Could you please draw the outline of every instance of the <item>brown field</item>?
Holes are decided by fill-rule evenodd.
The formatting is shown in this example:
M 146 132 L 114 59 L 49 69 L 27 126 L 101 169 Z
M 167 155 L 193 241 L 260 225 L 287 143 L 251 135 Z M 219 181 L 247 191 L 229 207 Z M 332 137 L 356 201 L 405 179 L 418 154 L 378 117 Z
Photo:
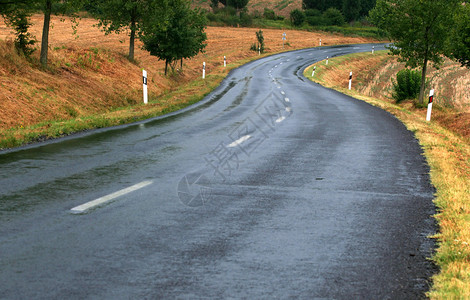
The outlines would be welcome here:
M 208 27 L 206 31 L 208 38 L 206 52 L 184 62 L 183 72 L 164 77 L 164 63 L 140 49 L 141 44 L 136 42 L 136 63 L 129 62 L 125 57 L 128 50 L 128 38 L 126 33 L 105 35 L 95 26 L 96 19 L 81 19 L 77 34 L 73 34 L 70 20 L 60 21 L 60 17 L 53 17 L 50 37 L 49 68 L 43 71 L 38 65 L 39 50 L 35 52 L 31 63 L 16 55 L 12 48 L 12 32 L 0 20 L 0 39 L 7 41 L 0 44 L 0 130 L 30 126 L 42 122 L 57 120 L 66 120 L 104 113 L 141 102 L 142 67 L 148 71 L 150 99 L 154 99 L 187 83 L 201 76 L 202 62 L 206 62 L 207 75 L 223 72 L 223 55 L 227 56 L 228 63 L 257 57 L 257 53 L 249 50 L 251 44 L 256 41 L 255 28 L 220 28 Z M 342 36 L 317 32 L 310 32 L 286 30 L 288 43 L 287 50 L 316 46 L 320 37 L 324 45 L 371 42 L 368 39 Z M 282 30 L 263 29 L 268 54 L 282 51 Z M 31 18 L 34 24 L 31 31 L 39 41 L 41 37 L 42 15 L 36 15 Z

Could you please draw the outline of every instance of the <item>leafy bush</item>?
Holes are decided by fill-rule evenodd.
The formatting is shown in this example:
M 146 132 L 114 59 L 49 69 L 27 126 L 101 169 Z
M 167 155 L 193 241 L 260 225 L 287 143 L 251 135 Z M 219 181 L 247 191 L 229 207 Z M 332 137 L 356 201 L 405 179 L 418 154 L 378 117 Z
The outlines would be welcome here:
M 224 9 L 220 10 L 223 14 L 229 15 L 232 16 L 236 16 L 237 12 L 236 8 L 235 8 L 231 6 L 226 6 Z
M 253 10 L 251 14 L 254 19 L 260 19 L 264 16 L 257 10 Z
M 207 13 L 206 15 L 207 19 L 211 22 L 218 22 L 219 20 L 218 16 L 216 14 L 212 13 Z
M 392 95 L 398 104 L 404 100 L 417 98 L 420 90 L 421 79 L 421 75 L 419 71 L 412 70 L 408 69 L 403 69 L 398 72 L 396 77 L 396 81 L 392 79 L 393 86 L 393 90 Z
M 344 25 L 345 21 L 344 17 L 340 11 L 338 9 L 334 8 L 328 8 L 323 14 L 323 19 L 324 17 L 326 24 L 324 25 L 333 25 L 340 26 Z
M 264 54 L 265 46 L 263 32 L 262 30 L 258 30 L 260 31 L 256 32 L 256 36 L 258 43 L 255 43 L 251 45 L 250 50 L 257 51 L 255 52 L 259 51 Z
M 266 8 L 264 8 L 264 10 L 263 17 L 269 20 L 276 20 L 276 16 L 274 10 Z
M 32 24 L 30 21 L 30 15 L 28 12 L 18 9 L 20 10 L 15 10 L 10 14 L 5 16 L 5 23 L 14 29 L 16 33 L 16 37 L 14 43 L 15 47 L 20 54 L 24 54 L 26 57 L 30 57 L 31 55 L 36 49 L 33 47 L 36 41 L 33 35 L 28 31 Z
M 290 16 L 291 21 L 293 25 L 297 27 L 301 26 L 304 22 L 305 20 L 305 16 L 304 12 L 298 9 L 295 9 L 291 11 Z
M 240 12 L 240 25 L 244 26 L 248 26 L 252 25 L 253 21 L 253 17 L 246 12 Z
M 318 17 L 322 15 L 321 11 L 316 9 L 308 9 L 304 11 L 304 12 L 307 18 L 308 17 Z
M 247 11 L 242 10 L 238 16 L 237 14 L 237 10 L 230 6 L 224 7 L 226 8 L 217 9 L 215 13 L 207 12 L 206 16 L 209 21 L 218 25 L 237 26 L 239 25 L 244 26 L 248 26 L 252 25 L 253 21 L 253 17 L 246 12 Z

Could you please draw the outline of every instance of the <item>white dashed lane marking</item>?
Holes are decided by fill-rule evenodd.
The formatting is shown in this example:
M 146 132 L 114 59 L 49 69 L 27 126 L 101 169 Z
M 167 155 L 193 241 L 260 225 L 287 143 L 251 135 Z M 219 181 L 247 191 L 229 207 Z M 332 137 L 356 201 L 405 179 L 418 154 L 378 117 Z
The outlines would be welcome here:
M 139 183 L 127 188 L 120 190 L 116 192 L 96 199 L 75 207 L 71 209 L 72 214 L 73 213 L 83 213 L 91 209 L 99 206 L 109 202 L 117 198 L 143 188 L 153 183 L 153 181 L 144 181 L 140 183 Z

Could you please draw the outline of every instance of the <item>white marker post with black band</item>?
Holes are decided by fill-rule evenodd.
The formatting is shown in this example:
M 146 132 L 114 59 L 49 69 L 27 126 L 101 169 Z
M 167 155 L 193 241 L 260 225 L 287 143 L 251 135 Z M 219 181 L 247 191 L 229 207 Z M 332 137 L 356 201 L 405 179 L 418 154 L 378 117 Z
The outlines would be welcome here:
M 147 104 L 148 102 L 148 97 L 147 80 L 147 71 L 145 70 L 143 70 L 143 98 L 144 104 Z
M 374 54 L 374 50 L 375 50 L 374 46 L 372 46 L 372 54 Z
M 203 62 L 203 73 L 202 78 L 205 79 L 205 74 L 206 64 L 207 63 Z
M 226 67 L 226 56 L 224 56 L 224 67 Z
M 314 66 L 312 73 L 312 78 L 314 75 L 316 70 L 316 66 Z
M 322 46 L 322 41 L 320 37 L 319 42 L 319 46 Z
M 326 61 L 326 65 L 328 65 L 328 63 L 329 57 L 327 55 Z
M 427 112 L 426 121 L 430 121 L 431 119 L 432 106 L 434 93 L 434 89 L 431 89 L 430 92 L 429 96 L 429 100 Z
M 349 77 L 349 90 L 351 90 L 352 84 L 352 72 L 351 70 Z

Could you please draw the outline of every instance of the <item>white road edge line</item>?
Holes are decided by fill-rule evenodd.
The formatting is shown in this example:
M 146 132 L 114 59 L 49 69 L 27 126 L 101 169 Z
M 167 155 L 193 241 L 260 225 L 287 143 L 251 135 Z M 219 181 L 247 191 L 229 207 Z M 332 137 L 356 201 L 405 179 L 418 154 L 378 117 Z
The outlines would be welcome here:
M 244 142 L 250 138 L 252 137 L 250 135 L 246 135 L 237 140 L 227 146 L 228 147 L 235 147 L 239 145 Z
M 83 213 L 90 209 L 98 206 L 115 199 L 119 197 L 140 189 L 145 187 L 153 183 L 153 181 L 144 181 L 139 183 L 111 194 L 104 196 L 94 200 L 75 207 L 71 209 L 71 212 L 76 214 L 81 213 Z
M 285 117 L 283 116 L 279 118 L 274 122 L 279 123 L 285 120 Z

